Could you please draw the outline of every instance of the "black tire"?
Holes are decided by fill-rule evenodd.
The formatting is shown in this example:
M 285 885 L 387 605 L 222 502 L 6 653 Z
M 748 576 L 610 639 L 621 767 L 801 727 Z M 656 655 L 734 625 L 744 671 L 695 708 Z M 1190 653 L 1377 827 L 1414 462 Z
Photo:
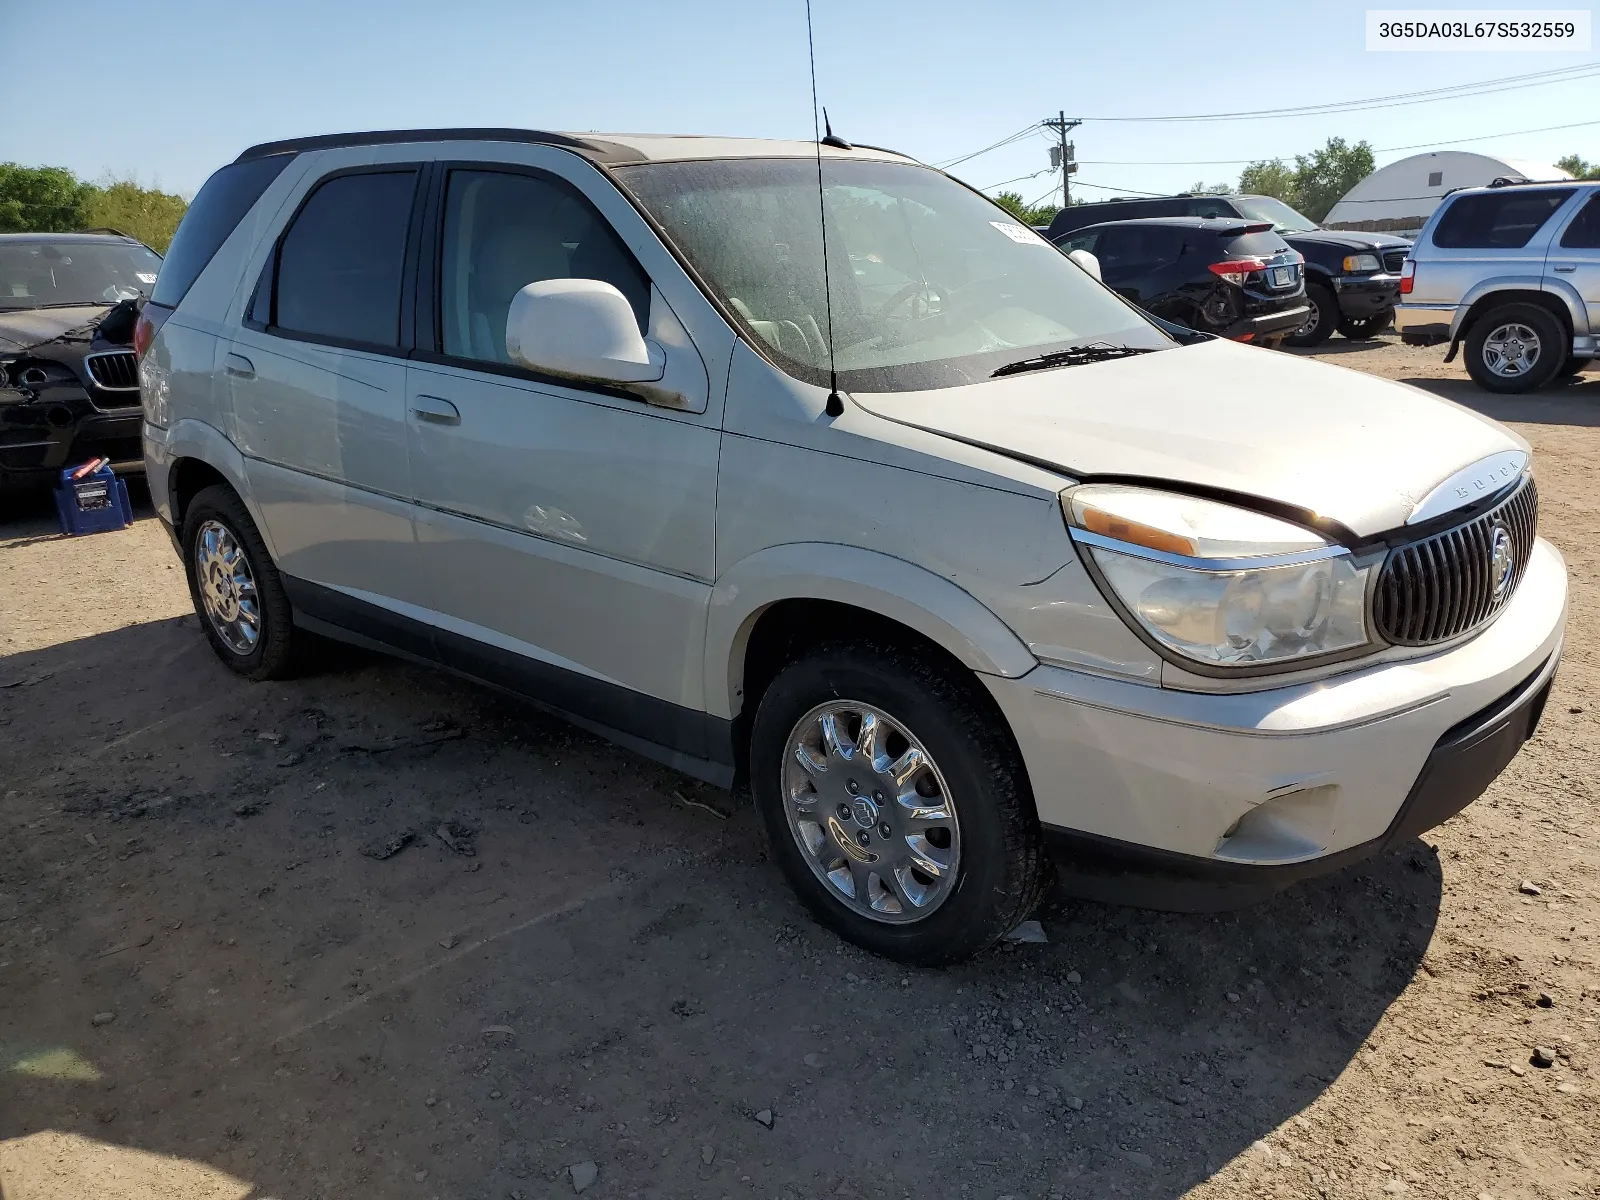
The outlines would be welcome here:
M 1553 380 L 1569 353 L 1566 348 L 1570 343 L 1560 322 L 1547 310 L 1537 305 L 1525 303 L 1511 303 L 1498 306 L 1484 314 L 1475 321 L 1465 340 L 1465 364 L 1470 376 L 1484 390 L 1498 394 L 1523 394 L 1544 386 Z M 1491 336 L 1515 327 L 1531 330 L 1538 338 L 1538 347 L 1523 369 L 1512 375 L 1500 374 L 1485 356 Z
M 1319 283 L 1308 283 L 1306 287 L 1306 298 L 1312 309 L 1306 324 L 1289 335 L 1285 339 L 1288 345 L 1301 348 L 1321 345 L 1333 336 L 1339 317 L 1338 301 L 1332 291 Z
M 1365 318 L 1342 316 L 1337 323 L 1337 331 L 1346 338 L 1352 340 L 1366 340 L 1375 337 L 1389 326 L 1393 319 L 1393 310 L 1385 310 L 1384 312 Z
M 1033 913 L 1050 881 L 1026 770 L 1002 714 L 966 671 L 888 641 L 826 643 L 785 667 L 763 695 L 757 710 L 751 738 L 751 788 L 767 844 L 797 896 L 823 925 L 863 948 L 903 963 L 930 967 L 962 960 L 989 946 Z M 788 823 L 784 778 L 791 732 L 819 704 L 851 700 L 881 709 L 921 741 L 947 783 L 959 826 L 960 852 L 950 890 L 930 914 L 908 923 L 889 924 L 854 911 L 817 877 Z
M 1576 355 L 1570 355 L 1556 373 L 1554 378 L 1558 380 L 1579 375 L 1595 360 Z
M 192 499 L 184 516 L 181 543 L 191 596 L 200 625 L 218 658 L 233 671 L 253 680 L 283 679 L 293 675 L 300 638 L 293 625 L 292 610 L 280 576 L 251 517 L 240 499 L 230 488 L 220 484 L 205 488 Z M 212 523 L 225 529 L 242 552 L 254 583 L 256 599 L 254 606 L 258 627 L 253 647 L 243 651 L 228 644 L 214 621 L 201 594 L 200 540 L 202 530 Z

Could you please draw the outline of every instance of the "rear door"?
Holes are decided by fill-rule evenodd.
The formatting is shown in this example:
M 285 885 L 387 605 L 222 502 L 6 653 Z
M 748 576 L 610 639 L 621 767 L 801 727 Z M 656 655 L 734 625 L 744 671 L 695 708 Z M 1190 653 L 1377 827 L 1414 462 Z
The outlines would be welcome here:
M 704 630 L 714 567 L 714 523 L 722 395 L 712 396 L 707 368 L 657 283 L 591 197 L 611 186 L 559 151 L 527 151 L 546 167 L 500 163 L 444 163 L 433 203 L 417 354 L 409 376 L 409 435 L 416 485 L 419 550 L 430 584 L 440 656 L 449 664 L 619 730 L 703 759 L 709 753 L 702 723 Z M 512 297 L 527 283 L 566 276 L 610 281 L 631 301 L 642 331 L 668 345 L 669 370 L 684 370 L 685 400 L 680 409 L 658 407 L 629 392 L 545 376 L 512 363 L 505 348 L 505 322 Z M 642 249 L 655 240 L 640 220 L 629 236 Z M 658 269 L 677 269 L 657 242 Z
M 1532 290 L 1539 289 L 1551 236 L 1551 218 L 1573 194 L 1573 188 L 1507 188 L 1461 195 L 1450 200 L 1429 234 L 1430 246 L 1418 255 L 1412 292 L 1404 298 L 1409 305 L 1460 305 L 1478 285 L 1490 280 L 1498 287 L 1524 286 Z
M 406 415 L 407 279 L 425 171 L 417 162 L 373 162 L 373 149 L 332 152 L 309 179 L 285 228 L 268 252 L 244 321 L 223 364 L 232 388 L 238 440 L 272 546 L 296 604 L 313 614 L 338 621 L 348 601 L 365 602 L 361 607 L 401 612 L 422 603 L 412 522 Z M 419 653 L 431 652 L 426 636 L 399 636 L 406 623 L 373 631 Z
M 1553 240 L 1546 261 L 1546 283 L 1576 290 L 1586 311 L 1589 335 L 1600 335 L 1600 189 L 1595 189 Z

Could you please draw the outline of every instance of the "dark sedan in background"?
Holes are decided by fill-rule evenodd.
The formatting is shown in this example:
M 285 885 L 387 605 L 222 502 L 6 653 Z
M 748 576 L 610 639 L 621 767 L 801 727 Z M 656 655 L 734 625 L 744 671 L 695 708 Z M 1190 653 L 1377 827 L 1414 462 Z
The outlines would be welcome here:
M 1273 231 L 1270 223 L 1223 218 L 1173 217 L 1110 222 L 1084 228 L 1056 241 L 1062 251 L 1084 250 L 1097 257 L 1103 282 L 1156 317 L 1191 329 L 1272 347 L 1305 323 L 1308 313 L 1301 256 Z
M 142 470 L 140 393 L 136 359 L 131 346 L 137 300 L 150 291 L 162 262 L 159 255 L 135 239 L 109 232 L 0 234 L 0 489 L 50 486 L 64 467 L 104 455 L 120 470 Z
M 1189 193 L 1171 197 L 1125 198 L 1072 206 L 1060 212 L 1049 227 L 1048 238 L 1058 243 L 1068 234 L 1090 225 L 1140 218 L 1186 216 L 1264 221 L 1304 258 L 1309 309 L 1305 323 L 1286 340 L 1293 346 L 1317 346 L 1337 331 L 1350 339 L 1373 337 L 1389 325 L 1398 300 L 1400 271 L 1412 242 L 1389 234 L 1324 229 L 1284 202 L 1268 196 Z

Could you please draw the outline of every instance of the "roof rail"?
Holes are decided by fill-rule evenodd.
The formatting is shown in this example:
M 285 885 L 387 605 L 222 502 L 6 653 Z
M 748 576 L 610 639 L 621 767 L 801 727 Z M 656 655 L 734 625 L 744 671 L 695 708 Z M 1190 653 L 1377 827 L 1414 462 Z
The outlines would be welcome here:
M 95 227 L 77 231 L 77 232 L 89 234 L 107 234 L 114 235 L 134 240 L 139 240 L 132 235 L 118 229 L 111 227 Z
M 603 139 L 581 137 L 555 132 L 516 128 L 477 128 L 465 127 L 352 132 L 307 136 L 257 144 L 244 150 L 235 161 L 242 162 L 278 155 L 291 154 L 324 149 L 440 141 L 500 141 L 548 145 L 576 151 L 600 162 L 644 162 L 644 156 L 629 148 Z

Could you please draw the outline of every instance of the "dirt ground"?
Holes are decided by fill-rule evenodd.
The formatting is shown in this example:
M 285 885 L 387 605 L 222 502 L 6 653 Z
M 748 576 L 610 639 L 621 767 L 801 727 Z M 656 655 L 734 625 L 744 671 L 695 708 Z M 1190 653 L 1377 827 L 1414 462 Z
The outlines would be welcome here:
M 1597 722 L 1600 374 L 1527 400 L 1484 397 L 1435 351 L 1335 338 L 1321 357 L 1413 382 L 1512 422 L 1537 448 L 1545 533 L 1567 554 L 1574 595 L 1565 660 L 1539 734 L 1480 802 L 1411 846 L 1232 915 L 1178 917 L 1053 898 L 1041 916 L 1049 944 L 1009 944 L 955 970 L 908 971 L 847 948 L 812 924 L 762 857 L 751 813 L 731 799 L 487 691 L 404 664 L 340 652 L 306 679 L 253 686 L 230 675 L 205 647 L 166 536 L 148 514 L 124 533 L 65 541 L 42 504 L 0 512 L 0 1195 L 6 1200 L 374 1197 L 527 1200 L 588 1190 L 595 1197 L 1464 1197 L 1600 1196 L 1600 726 Z

